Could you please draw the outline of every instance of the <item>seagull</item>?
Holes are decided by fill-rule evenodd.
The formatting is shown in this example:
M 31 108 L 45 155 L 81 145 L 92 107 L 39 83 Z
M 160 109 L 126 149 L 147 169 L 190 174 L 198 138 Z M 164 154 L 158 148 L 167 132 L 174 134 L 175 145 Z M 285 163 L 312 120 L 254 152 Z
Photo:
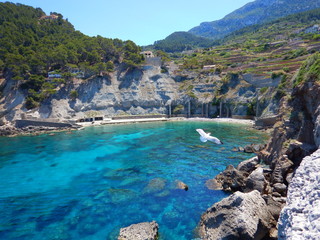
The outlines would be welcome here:
M 200 134 L 200 138 L 201 142 L 205 142 L 210 141 L 216 144 L 223 144 L 219 139 L 210 135 L 212 133 L 206 133 L 202 130 L 204 129 L 196 129 L 196 131 Z

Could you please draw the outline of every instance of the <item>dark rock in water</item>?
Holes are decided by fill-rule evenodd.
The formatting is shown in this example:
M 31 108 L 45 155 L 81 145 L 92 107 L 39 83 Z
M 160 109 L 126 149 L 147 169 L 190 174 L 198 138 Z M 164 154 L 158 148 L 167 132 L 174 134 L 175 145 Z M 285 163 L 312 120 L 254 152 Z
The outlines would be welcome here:
M 258 191 L 255 190 L 249 193 L 245 193 L 237 192 L 210 207 L 201 217 L 199 225 L 199 232 L 201 239 L 234 239 L 259 240 L 269 236 L 269 234 L 275 225 L 275 221 L 268 209 L 264 200 Z
M 266 185 L 266 180 L 263 174 L 263 169 L 260 167 L 259 167 L 251 173 L 248 177 L 246 181 L 245 191 L 243 192 L 249 192 L 253 190 L 257 190 L 261 193 L 263 193 Z
M 253 149 L 252 145 L 246 145 L 244 148 L 244 152 L 247 153 L 254 153 L 254 149 Z
M 236 147 L 235 147 L 233 148 L 232 149 L 233 152 L 238 152 L 240 150 Z
M 188 191 L 188 185 L 182 182 L 183 181 L 176 180 L 175 183 L 177 189 L 181 189 L 187 191 Z
M 242 162 L 238 164 L 237 169 L 237 170 L 247 172 L 249 174 L 256 169 L 257 165 L 260 163 L 260 159 L 259 161 L 258 157 L 253 157 L 253 158 L 243 161 Z
M 222 189 L 228 191 L 236 191 L 243 190 L 245 186 L 245 177 L 242 172 L 241 172 L 236 169 L 231 165 L 229 165 L 223 172 L 217 175 L 214 179 L 214 181 L 207 182 L 206 185 L 213 189 L 217 190 Z
M 166 180 L 161 178 L 155 178 L 151 180 L 150 181 L 147 186 L 143 189 L 143 193 L 154 193 L 162 191 L 165 187 L 166 183 Z
M 150 222 L 146 222 L 135 224 L 133 224 L 125 228 L 121 228 L 119 233 L 118 240 L 157 240 L 158 238 L 158 231 L 159 227 L 158 224 L 154 221 Z
M 19 129 L 13 126 L 9 125 L 2 125 L 4 126 L 0 126 L 0 136 L 7 136 L 14 135 L 22 133 L 21 129 Z

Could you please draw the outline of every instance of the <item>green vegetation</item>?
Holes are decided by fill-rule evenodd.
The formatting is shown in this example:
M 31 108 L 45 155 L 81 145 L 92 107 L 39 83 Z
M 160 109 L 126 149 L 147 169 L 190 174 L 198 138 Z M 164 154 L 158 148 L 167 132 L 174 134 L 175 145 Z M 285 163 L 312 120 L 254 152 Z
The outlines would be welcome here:
M 179 114 L 183 112 L 184 110 L 184 106 L 180 104 L 178 105 L 173 109 L 173 113 L 175 114 Z
M 320 15 L 320 8 L 294 14 L 274 20 L 270 22 L 245 27 L 230 34 L 221 40 L 221 44 L 230 44 L 243 43 L 249 46 L 259 43 L 259 47 L 257 47 L 257 50 L 267 50 L 271 47 L 280 47 L 283 40 L 298 38 L 300 37 L 308 39 L 317 38 L 317 34 L 305 34 L 302 30 L 305 28 L 313 25 L 319 23 Z M 271 42 L 271 41 L 275 41 L 279 42 L 278 45 L 271 46 L 267 44 Z
M 73 101 L 74 100 L 77 98 L 78 98 L 79 94 L 78 94 L 77 90 L 72 90 L 70 93 L 70 97 Z
M 264 94 L 269 88 L 268 87 L 264 87 L 260 89 L 260 94 Z
M 292 15 L 263 24 L 247 27 L 231 34 L 220 41 L 220 44 L 209 49 L 198 49 L 188 54 L 181 56 L 175 61 L 181 65 L 180 70 L 203 71 L 204 65 L 216 65 L 215 70 L 210 70 L 210 72 L 214 72 L 218 74 L 222 72 L 232 72 L 247 73 L 266 78 L 276 78 L 278 74 L 282 75 L 287 74 L 293 74 L 301 65 L 306 58 L 311 54 L 320 50 L 320 44 L 314 40 L 319 34 L 319 32 L 309 33 L 305 30 L 320 23 L 320 8 L 309 11 Z
M 45 84 L 44 78 L 48 76 L 48 72 L 53 71 L 62 75 L 65 81 L 68 81 L 81 73 L 81 77 L 88 78 L 114 71 L 115 65 L 120 64 L 128 68 L 134 68 L 144 61 L 143 56 L 140 54 L 141 48 L 131 41 L 122 41 L 118 39 L 108 39 L 100 36 L 94 37 L 89 37 L 75 30 L 72 24 L 65 20 L 61 14 L 53 13 L 49 16 L 45 16 L 45 13 L 39 8 L 35 9 L 25 5 L 6 2 L 7 3 L 0 3 L 0 71 L 3 71 L 3 75 L 18 81 L 24 80 L 23 87 L 30 93 L 27 102 L 27 107 L 31 108 L 35 106 L 46 97 L 54 92 L 52 84 Z
M 309 81 L 320 82 L 320 53 L 315 53 L 306 60 L 300 69 L 298 75 L 295 80 L 294 84 L 295 86 L 303 83 L 307 81 Z
M 155 50 L 160 50 L 171 53 L 176 52 L 180 52 L 197 48 L 205 48 L 210 47 L 216 44 L 215 42 L 209 39 L 201 37 L 199 37 L 187 32 L 175 32 L 167 37 L 163 40 L 156 41 L 153 46 Z

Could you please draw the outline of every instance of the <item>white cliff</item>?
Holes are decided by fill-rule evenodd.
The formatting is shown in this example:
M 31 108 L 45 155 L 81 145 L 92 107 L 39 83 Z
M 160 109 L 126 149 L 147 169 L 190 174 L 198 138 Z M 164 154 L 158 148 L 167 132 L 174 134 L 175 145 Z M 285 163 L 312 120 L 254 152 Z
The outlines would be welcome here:
M 278 234 L 279 240 L 302 240 L 309 239 L 315 240 L 320 238 L 320 187 L 319 183 L 320 181 L 320 148 L 310 156 L 305 157 L 297 169 L 293 178 L 289 185 L 287 196 L 287 205 L 282 209 L 279 221 L 279 232 Z

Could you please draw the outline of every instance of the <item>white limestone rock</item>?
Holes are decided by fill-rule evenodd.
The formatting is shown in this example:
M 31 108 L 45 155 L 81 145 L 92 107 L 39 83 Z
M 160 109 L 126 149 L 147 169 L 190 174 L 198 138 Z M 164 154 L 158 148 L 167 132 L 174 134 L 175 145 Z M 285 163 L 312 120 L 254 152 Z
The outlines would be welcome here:
M 319 239 L 320 233 L 320 184 L 319 186 L 320 178 L 320 149 L 310 156 L 304 158 L 301 163 L 288 187 L 287 200 L 286 206 L 282 209 L 279 220 L 279 240 L 314 239 Z
M 150 222 L 146 222 L 135 224 L 133 224 L 125 228 L 121 228 L 119 233 L 118 240 L 157 240 L 158 238 L 158 231 L 159 227 L 158 224 L 154 221 Z

